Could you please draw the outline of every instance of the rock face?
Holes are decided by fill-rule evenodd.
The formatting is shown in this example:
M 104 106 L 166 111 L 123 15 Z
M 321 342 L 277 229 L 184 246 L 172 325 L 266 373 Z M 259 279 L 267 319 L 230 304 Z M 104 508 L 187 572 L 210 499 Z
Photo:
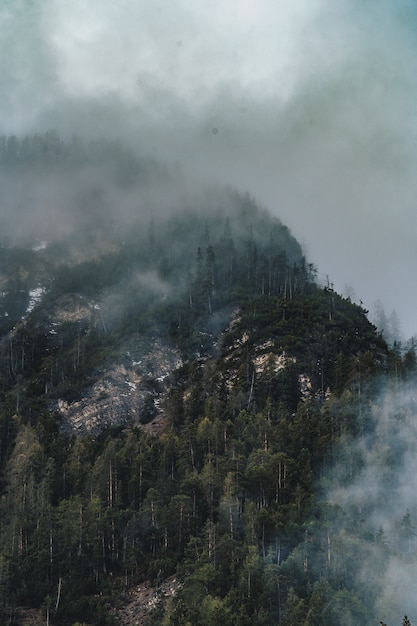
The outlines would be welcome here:
M 146 582 L 132 588 L 123 599 L 123 607 L 116 612 L 117 623 L 123 626 L 144 626 L 147 618 L 153 610 L 166 603 L 169 599 L 175 595 L 181 584 L 176 577 L 172 576 L 156 586 Z
M 94 384 L 84 390 L 82 397 L 76 401 L 70 402 L 59 398 L 53 408 L 60 413 L 64 430 L 78 434 L 95 434 L 104 428 L 140 424 L 148 431 L 159 432 L 163 424 L 163 415 L 161 403 L 171 373 L 182 364 L 178 351 L 157 340 L 147 349 L 139 337 L 133 347 L 121 356 L 121 362 L 113 364 L 101 372 Z
M 55 389 L 60 380 L 64 380 L 64 374 L 53 380 L 44 367 L 45 393 L 53 392 L 55 399 L 49 402 L 49 410 L 56 412 L 61 417 L 61 427 L 66 432 L 79 435 L 96 434 L 105 428 L 129 425 L 140 425 L 145 429 L 156 434 L 160 432 L 164 423 L 162 401 L 172 372 L 182 364 L 179 352 L 159 338 L 136 333 L 130 335 L 121 345 L 111 350 L 111 357 L 89 373 L 90 380 L 87 386 L 72 385 L 70 395 L 60 397 L 56 395 Z M 70 292 L 50 302 L 44 309 L 36 312 L 36 321 L 31 323 L 35 333 L 46 343 L 46 351 L 50 357 L 50 370 L 55 372 L 58 366 L 64 372 L 64 360 L 71 373 L 76 371 L 82 359 L 82 341 L 98 328 L 104 337 L 107 331 L 103 327 L 103 316 L 100 305 L 79 293 Z M 22 355 L 28 352 L 26 334 L 27 319 L 23 318 L 1 341 L 5 354 L 11 351 L 10 346 L 21 346 Z M 44 296 L 44 289 L 38 292 Z
M 70 322 L 91 321 L 93 314 L 93 309 L 86 299 L 86 298 L 78 294 L 67 294 L 58 298 L 51 313 L 51 324 L 54 326 L 58 326 L 65 322 Z

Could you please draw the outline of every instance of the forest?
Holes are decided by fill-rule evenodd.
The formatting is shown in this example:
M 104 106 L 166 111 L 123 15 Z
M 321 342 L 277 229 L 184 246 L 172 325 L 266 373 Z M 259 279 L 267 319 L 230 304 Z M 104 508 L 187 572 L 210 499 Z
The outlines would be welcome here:
M 177 193 L 180 174 L 104 140 L 88 144 L 76 137 L 64 142 L 53 130 L 37 136 L 0 138 L 0 178 L 4 183 L 0 268 L 0 600 L 1 624 L 119 625 L 132 589 L 152 588 L 153 601 L 139 623 L 148 625 L 321 626 L 409 625 L 417 620 L 404 578 L 411 577 L 417 549 L 416 506 L 403 478 L 414 471 L 416 395 L 416 341 L 390 344 L 368 318 L 366 309 L 335 291 L 329 278 L 323 282 L 288 228 L 247 195 L 230 189 L 212 189 L 198 195 Z M 18 229 L 12 217 L 18 209 L 24 224 L 26 216 L 34 228 Z M 23 178 L 30 187 L 31 204 L 17 194 Z M 102 382 L 112 379 L 111 394 Z M 172 594 L 162 592 L 170 580 Z

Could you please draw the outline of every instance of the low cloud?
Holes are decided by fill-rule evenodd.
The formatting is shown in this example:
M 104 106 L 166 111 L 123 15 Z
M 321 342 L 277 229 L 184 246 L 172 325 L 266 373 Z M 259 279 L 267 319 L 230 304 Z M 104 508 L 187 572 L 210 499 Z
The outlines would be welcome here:
M 417 69 L 416 8 L 410 0 L 361 2 L 345 0 L 336 4 L 325 0 L 274 2 L 270 0 L 213 2 L 176 0 L 167 7 L 160 2 L 126 0 L 122 3 L 45 0 L 41 3 L 22 0 L 3 4 L 0 13 L 2 74 L 1 132 L 21 134 L 55 128 L 68 137 L 74 131 L 86 137 L 104 136 L 121 138 L 137 150 L 169 162 L 179 161 L 197 181 L 227 183 L 249 192 L 280 217 L 304 243 L 322 275 L 329 274 L 340 291 L 348 282 L 369 308 L 379 298 L 387 310 L 397 309 L 406 337 L 417 331 L 413 313 L 417 298 L 410 288 L 417 259 L 415 212 L 416 125 Z
M 416 580 L 417 576 L 416 556 L 417 552 L 417 503 L 415 495 L 417 488 L 417 461 L 415 455 L 417 443 L 417 393 L 413 385 L 393 382 L 384 388 L 372 406 L 370 414 L 366 405 L 362 406 L 364 426 L 363 435 L 350 443 L 345 441 L 338 452 L 339 458 L 329 478 L 331 485 L 328 494 L 328 501 L 345 515 L 343 528 L 354 528 L 366 538 L 366 554 L 359 565 L 357 576 L 364 585 L 372 584 L 377 593 L 376 609 L 380 619 L 388 623 L 401 623 L 402 615 L 407 614 L 413 623 L 417 618 Z M 339 548 L 349 554 L 349 537 L 343 530 L 339 536 Z

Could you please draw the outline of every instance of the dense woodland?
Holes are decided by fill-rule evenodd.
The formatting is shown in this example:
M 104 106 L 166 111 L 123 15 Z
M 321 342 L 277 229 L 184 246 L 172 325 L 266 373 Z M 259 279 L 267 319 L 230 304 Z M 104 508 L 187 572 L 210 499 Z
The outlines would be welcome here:
M 173 175 L 163 167 L 103 141 L 88 145 L 77 138 L 65 143 L 53 131 L 40 136 L 0 139 L 0 176 L 26 177 L 39 187 L 59 174 L 61 187 L 70 190 L 88 164 L 94 169 L 94 183 L 84 182 L 69 219 L 67 229 L 41 246 L 29 245 L 30 233 L 18 238 L 5 222 L 0 258 L 0 477 L 0 603 L 2 624 L 18 624 L 19 607 L 35 609 L 39 624 L 117 624 L 117 612 L 130 588 L 148 580 L 157 586 L 174 574 L 179 582 L 174 596 L 156 604 L 148 625 L 320 626 L 390 624 L 405 612 L 401 603 L 386 607 L 381 573 L 393 553 L 410 562 L 415 556 L 415 506 L 396 511 L 398 542 L 386 541 L 383 528 L 365 525 L 362 518 L 329 501 L 326 494 L 335 479 L 334 466 L 348 468 L 339 478 L 345 486 L 361 473 L 365 453 L 352 453 L 349 442 L 365 439 L 377 430 L 381 386 L 398 390 L 416 378 L 415 344 L 388 346 L 362 307 L 335 292 L 329 280 L 319 284 L 317 272 L 287 228 L 247 196 L 228 190 L 204 194 L 200 207 L 175 201 L 172 211 L 144 210 L 139 199 L 156 180 L 169 191 Z M 56 401 L 74 402 L 83 396 L 104 369 L 120 361 L 135 336 L 150 345 L 158 340 L 178 351 L 181 363 L 165 381 L 147 379 L 146 402 L 135 419 L 81 437 L 63 428 Z M 91 317 L 51 325 L 61 302 L 74 296 L 91 308 Z M 143 427 L 162 414 L 164 427 L 157 436 Z M 13 207 L 19 202 L 8 187 L 7 207 Z M 41 215 L 44 207 L 20 208 Z M 133 211 L 131 198 L 137 195 L 139 210 Z M 123 227 L 116 223 L 119 208 L 123 216 Z M 371 575 L 363 578 L 363 561 Z

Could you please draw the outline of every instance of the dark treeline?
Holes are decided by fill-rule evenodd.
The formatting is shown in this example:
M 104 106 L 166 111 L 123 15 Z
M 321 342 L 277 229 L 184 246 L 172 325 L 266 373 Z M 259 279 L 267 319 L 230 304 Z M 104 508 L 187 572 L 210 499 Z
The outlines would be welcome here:
M 39 133 L 22 137 L 0 135 L 0 166 L 10 171 L 29 170 L 37 170 L 37 168 L 44 167 L 56 170 L 64 167 L 66 172 L 73 168 L 85 167 L 91 164 L 96 165 L 111 163 L 115 171 L 119 176 L 118 182 L 122 185 L 139 181 L 152 169 L 160 171 L 164 171 L 162 167 L 151 157 L 141 158 L 137 157 L 135 153 L 116 141 L 110 141 L 102 139 L 86 141 L 74 134 L 67 142 L 54 130 L 49 130 L 44 133 Z

